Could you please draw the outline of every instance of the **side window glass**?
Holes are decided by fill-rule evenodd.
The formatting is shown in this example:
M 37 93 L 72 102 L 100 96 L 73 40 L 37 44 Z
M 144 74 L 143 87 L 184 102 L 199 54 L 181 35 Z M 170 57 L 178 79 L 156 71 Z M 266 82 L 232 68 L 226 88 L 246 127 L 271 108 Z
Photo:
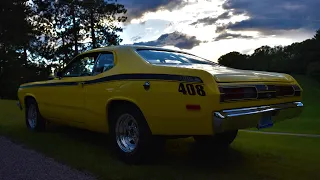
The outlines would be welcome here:
M 93 69 L 95 61 L 95 57 L 93 56 L 85 56 L 76 60 L 71 64 L 70 65 L 64 72 L 63 76 L 66 77 L 72 77 L 87 76 L 91 76 L 92 74 Z
M 102 53 L 104 54 L 100 54 L 96 62 L 96 65 L 93 72 L 93 75 L 96 75 L 104 72 L 109 70 L 110 69 L 114 67 L 114 57 L 112 53 Z

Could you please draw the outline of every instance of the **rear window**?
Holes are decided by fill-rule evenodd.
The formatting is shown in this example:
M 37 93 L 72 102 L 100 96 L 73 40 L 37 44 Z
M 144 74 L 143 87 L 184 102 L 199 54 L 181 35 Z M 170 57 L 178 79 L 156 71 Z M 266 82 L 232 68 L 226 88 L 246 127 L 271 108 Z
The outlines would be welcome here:
M 146 49 L 138 49 L 137 51 L 139 55 L 143 57 L 145 60 L 151 64 L 159 65 L 168 64 L 180 65 L 197 64 L 201 64 L 216 65 L 215 63 L 205 59 L 198 57 L 197 56 L 179 52 L 171 51 L 160 50 Z

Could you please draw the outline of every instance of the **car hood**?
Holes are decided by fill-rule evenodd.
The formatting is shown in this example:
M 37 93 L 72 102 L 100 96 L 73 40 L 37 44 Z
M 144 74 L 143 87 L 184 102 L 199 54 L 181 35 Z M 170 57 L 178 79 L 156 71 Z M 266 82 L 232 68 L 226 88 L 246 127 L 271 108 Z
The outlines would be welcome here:
M 214 79 L 218 82 L 257 82 L 261 81 L 266 82 L 290 82 L 294 81 L 293 78 L 285 74 L 281 73 L 267 72 L 261 71 L 243 70 L 231 68 L 226 67 L 218 65 L 208 65 L 198 64 L 195 64 L 191 65 L 162 65 L 164 66 L 168 66 L 182 68 L 197 69 L 206 71 L 213 75 Z

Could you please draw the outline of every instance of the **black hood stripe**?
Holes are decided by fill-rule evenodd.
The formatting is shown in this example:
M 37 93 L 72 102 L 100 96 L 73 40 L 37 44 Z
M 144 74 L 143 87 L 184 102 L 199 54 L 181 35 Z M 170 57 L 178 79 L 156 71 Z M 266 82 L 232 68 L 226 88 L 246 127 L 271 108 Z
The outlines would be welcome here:
M 88 85 L 93 84 L 107 82 L 111 81 L 128 80 L 156 80 L 171 81 L 188 82 L 199 83 L 203 83 L 203 82 L 200 77 L 190 76 L 177 75 L 167 74 L 117 74 L 119 75 L 114 75 L 108 76 L 93 80 L 84 81 L 84 84 Z M 22 86 L 19 88 L 37 87 L 59 86 L 71 86 L 76 85 L 79 83 L 77 82 L 57 82 L 53 83 L 35 84 L 34 84 Z

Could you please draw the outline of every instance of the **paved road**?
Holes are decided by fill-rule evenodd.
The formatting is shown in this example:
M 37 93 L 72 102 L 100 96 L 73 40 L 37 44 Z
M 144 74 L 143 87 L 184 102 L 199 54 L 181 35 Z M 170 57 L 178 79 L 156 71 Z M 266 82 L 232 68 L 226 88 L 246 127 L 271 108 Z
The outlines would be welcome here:
M 50 158 L 46 157 L 38 152 L 24 148 L 21 146 L 13 143 L 4 137 L 0 137 L 0 180 L 92 180 L 96 179 L 92 176 L 83 172 L 81 172 L 59 163 Z
M 244 130 L 240 130 L 244 132 L 256 133 L 265 134 L 280 135 L 298 136 L 301 137 L 311 137 L 320 138 L 320 135 L 318 134 L 303 134 L 291 133 L 275 132 L 268 132 L 260 131 Z

